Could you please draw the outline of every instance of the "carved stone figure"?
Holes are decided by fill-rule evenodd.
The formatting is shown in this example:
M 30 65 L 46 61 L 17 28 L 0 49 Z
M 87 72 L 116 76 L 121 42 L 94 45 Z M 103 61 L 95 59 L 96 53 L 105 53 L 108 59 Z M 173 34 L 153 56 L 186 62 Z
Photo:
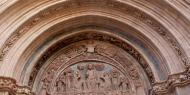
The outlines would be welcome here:
M 66 86 L 65 77 L 61 77 L 58 81 L 57 79 L 56 85 L 57 89 L 55 90 L 58 92 L 65 92 L 66 90 Z
M 105 80 L 103 78 L 103 71 L 105 67 L 105 65 L 100 63 L 101 64 L 95 64 L 96 72 L 96 76 L 95 85 L 97 90 L 102 90 L 103 86 L 104 87 L 103 83 Z
M 66 90 L 73 90 L 74 88 L 74 77 L 73 72 L 70 68 L 66 73 L 65 71 L 66 75 L 66 82 L 67 82 L 66 86 Z
M 49 95 L 49 92 L 47 91 L 50 91 L 50 83 L 52 79 L 51 73 L 49 71 L 44 77 L 42 80 L 42 89 L 40 93 L 40 95 Z
M 88 88 L 87 85 L 86 77 L 85 70 L 85 66 L 79 64 L 78 66 L 77 64 L 77 67 L 79 71 L 79 76 L 78 74 L 79 78 L 79 82 L 78 80 L 79 84 L 78 87 L 80 88 L 78 89 L 84 90 Z
M 110 72 L 104 72 L 103 77 L 105 81 L 104 85 L 103 83 L 105 89 L 109 91 L 111 90 L 111 81 L 110 76 L 112 76 L 108 73 Z
M 112 70 L 111 75 L 111 87 L 113 90 L 117 90 L 119 86 L 119 72 L 118 74 L 117 70 L 113 69 L 115 70 Z
M 96 79 L 95 75 L 96 77 L 95 73 L 95 69 L 94 64 L 88 64 L 87 67 L 88 67 L 87 74 L 87 79 L 88 87 L 91 91 L 92 90 L 95 88 L 95 77 Z
M 120 77 L 119 88 L 121 90 L 128 90 L 129 88 L 129 83 L 127 79 L 123 77 Z

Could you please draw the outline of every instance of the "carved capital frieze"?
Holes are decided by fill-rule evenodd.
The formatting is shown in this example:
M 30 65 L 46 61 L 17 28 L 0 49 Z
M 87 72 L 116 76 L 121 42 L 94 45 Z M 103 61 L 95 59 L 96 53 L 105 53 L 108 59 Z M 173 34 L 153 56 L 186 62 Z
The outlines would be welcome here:
M 30 95 L 34 95 L 34 93 L 30 91 L 32 90 L 28 87 L 26 86 L 17 86 L 17 92 L 15 93 L 19 94 Z
M 152 90 L 154 94 L 155 95 L 160 95 L 165 94 L 173 90 L 174 90 L 175 87 L 179 87 L 184 86 L 190 84 L 190 71 L 189 67 L 186 71 L 176 74 L 170 75 L 166 81 L 160 82 L 153 84 L 153 88 Z
M 7 92 L 14 94 L 12 93 L 16 93 L 17 89 L 16 80 L 10 78 L 4 77 L 0 77 L 0 91 L 9 91 Z
M 12 78 L 6 77 L 0 77 L 0 91 L 3 92 L 9 92 L 10 95 L 15 95 L 19 94 L 28 95 L 34 95 L 34 94 L 29 87 L 25 86 L 20 86 L 16 84 L 16 80 Z

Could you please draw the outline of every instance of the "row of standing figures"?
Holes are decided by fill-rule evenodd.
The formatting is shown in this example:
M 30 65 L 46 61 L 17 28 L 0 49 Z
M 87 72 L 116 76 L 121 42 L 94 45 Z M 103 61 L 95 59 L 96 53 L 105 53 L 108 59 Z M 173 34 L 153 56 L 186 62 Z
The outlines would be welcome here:
M 113 95 L 129 95 L 127 94 L 121 94 L 122 93 L 126 93 L 129 89 L 129 81 L 118 71 L 114 69 L 112 69 L 108 71 L 103 70 L 94 68 L 94 65 L 88 65 L 86 70 L 85 67 L 77 66 L 78 70 L 73 70 L 70 68 L 64 72 L 57 78 L 54 89 L 56 93 L 60 93 L 60 95 L 76 95 L 74 94 L 78 93 L 78 95 L 90 95 L 91 92 L 91 95 L 100 95 L 96 93 L 102 93 L 102 95 L 104 95 L 105 92 L 106 94 L 107 95 L 110 93 L 110 95 L 112 95 L 114 92 L 115 94 Z M 50 90 L 49 88 L 48 92 Z M 121 93 L 120 94 L 116 94 L 119 93 Z

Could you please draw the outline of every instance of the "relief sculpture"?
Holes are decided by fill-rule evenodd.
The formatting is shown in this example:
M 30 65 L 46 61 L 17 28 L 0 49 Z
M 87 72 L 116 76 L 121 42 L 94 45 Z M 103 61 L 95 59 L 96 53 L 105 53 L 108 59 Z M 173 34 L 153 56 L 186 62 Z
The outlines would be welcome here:
M 52 74 L 49 72 L 47 72 L 42 80 L 42 90 L 40 91 L 40 95 L 50 95 L 50 91 L 49 93 L 50 89 L 50 83 L 52 79 Z
M 108 45 L 104 45 L 104 43 L 91 41 L 87 42 L 85 41 L 80 43 L 80 45 L 75 44 L 70 46 L 63 49 L 63 54 L 59 55 L 55 60 L 53 60 L 51 64 L 49 64 L 48 68 L 47 66 L 45 72 L 42 77 L 43 77 L 41 81 L 42 85 L 39 90 L 39 95 L 135 95 L 135 90 L 142 85 L 138 71 L 135 66 L 127 61 L 128 60 L 124 54 L 119 50 L 118 49 L 114 50 L 115 48 Z
M 112 66 L 111 65 L 99 62 L 83 62 L 76 64 L 69 67 L 64 70 L 63 71 L 56 80 L 55 88 L 56 88 L 54 95 L 130 95 L 129 88 L 130 90 L 130 86 L 128 80 L 119 70 Z

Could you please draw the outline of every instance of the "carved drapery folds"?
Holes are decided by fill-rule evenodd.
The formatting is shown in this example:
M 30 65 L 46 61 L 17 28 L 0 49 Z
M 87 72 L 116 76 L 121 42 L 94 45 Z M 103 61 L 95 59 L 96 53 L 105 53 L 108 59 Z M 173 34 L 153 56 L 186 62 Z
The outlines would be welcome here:
M 16 84 L 16 80 L 12 79 L 13 78 L 4 77 L 0 77 L 0 91 L 3 92 L 7 92 L 11 95 L 15 95 L 19 94 L 26 95 L 34 95 L 34 94 L 29 87 L 25 86 L 20 86 Z

